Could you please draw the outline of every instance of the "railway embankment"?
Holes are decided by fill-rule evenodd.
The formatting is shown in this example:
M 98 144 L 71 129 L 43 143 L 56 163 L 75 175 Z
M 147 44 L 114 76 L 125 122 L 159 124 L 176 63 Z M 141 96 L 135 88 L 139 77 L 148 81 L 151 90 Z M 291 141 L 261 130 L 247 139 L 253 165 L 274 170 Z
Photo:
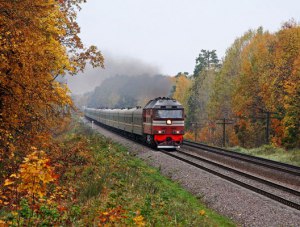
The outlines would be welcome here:
M 189 192 L 176 183 L 161 175 L 158 169 L 149 166 L 143 161 L 136 157 L 134 153 L 129 152 L 125 147 L 98 133 L 89 126 L 85 126 L 82 124 L 77 124 L 72 130 L 65 135 L 61 137 L 61 143 L 66 148 L 70 147 L 76 148 L 76 142 L 80 145 L 80 149 L 85 149 L 70 157 L 83 165 L 69 165 L 64 171 L 62 178 L 62 183 L 66 186 L 70 186 L 74 192 L 71 203 L 66 201 L 66 204 L 72 204 L 67 210 L 75 210 L 72 215 L 74 216 L 72 224 L 82 226 L 91 226 L 97 224 L 101 225 L 130 226 L 234 226 L 235 224 L 229 219 L 208 208 Z

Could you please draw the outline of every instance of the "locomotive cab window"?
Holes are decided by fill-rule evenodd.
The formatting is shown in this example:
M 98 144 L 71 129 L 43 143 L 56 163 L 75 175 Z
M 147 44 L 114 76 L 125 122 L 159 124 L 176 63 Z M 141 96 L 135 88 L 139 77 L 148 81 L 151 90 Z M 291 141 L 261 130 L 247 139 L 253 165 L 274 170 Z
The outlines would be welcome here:
M 155 113 L 155 117 L 156 119 L 161 118 L 165 119 L 170 118 L 175 119 L 177 118 L 182 119 L 183 117 L 183 110 L 177 109 L 178 110 L 171 109 L 173 110 L 169 110 L 165 109 L 167 110 L 156 110 Z

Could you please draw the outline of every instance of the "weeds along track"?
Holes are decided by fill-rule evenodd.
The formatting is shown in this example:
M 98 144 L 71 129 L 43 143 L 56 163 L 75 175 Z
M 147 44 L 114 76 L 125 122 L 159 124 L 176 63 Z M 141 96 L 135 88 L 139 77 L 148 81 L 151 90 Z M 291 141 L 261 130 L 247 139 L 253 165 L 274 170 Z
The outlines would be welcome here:
M 243 187 L 274 200 L 295 209 L 300 210 L 300 192 L 284 186 L 269 181 L 255 176 L 250 174 L 245 173 L 229 167 L 203 158 L 186 152 L 181 149 L 174 152 L 163 150 L 160 151 L 167 155 L 210 173 L 228 181 L 236 184 Z
M 278 162 L 271 160 L 266 159 L 245 154 L 240 153 L 232 151 L 217 147 L 210 146 L 205 144 L 197 143 L 185 140 L 183 144 L 186 146 L 184 147 L 190 147 L 220 155 L 224 156 L 243 161 L 267 168 L 281 172 L 290 174 L 296 176 L 300 177 L 300 167 L 291 165 L 284 163 Z

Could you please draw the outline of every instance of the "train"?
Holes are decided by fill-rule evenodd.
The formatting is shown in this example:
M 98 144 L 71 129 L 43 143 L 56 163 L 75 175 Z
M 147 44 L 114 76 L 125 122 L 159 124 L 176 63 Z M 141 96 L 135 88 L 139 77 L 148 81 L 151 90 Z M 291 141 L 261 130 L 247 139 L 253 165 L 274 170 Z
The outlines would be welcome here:
M 177 100 L 166 97 L 159 97 L 149 101 L 143 108 L 139 106 L 133 108 L 113 109 L 106 109 L 84 108 L 84 114 L 87 119 L 94 121 L 102 125 L 121 132 L 128 135 L 128 136 L 136 138 L 144 142 L 153 148 L 162 149 L 177 149 L 182 145 L 184 132 L 184 120 L 185 116 L 183 107 Z

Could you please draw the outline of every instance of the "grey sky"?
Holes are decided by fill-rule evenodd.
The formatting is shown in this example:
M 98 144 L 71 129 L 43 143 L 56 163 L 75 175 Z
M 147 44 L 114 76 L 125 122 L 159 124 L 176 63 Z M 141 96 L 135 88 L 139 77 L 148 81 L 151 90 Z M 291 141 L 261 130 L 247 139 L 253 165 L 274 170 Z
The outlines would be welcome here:
M 180 71 L 187 71 L 192 74 L 195 64 L 195 60 L 201 49 L 216 49 L 219 57 L 223 57 L 227 48 L 232 44 L 235 38 L 240 36 L 249 29 L 261 26 L 272 32 L 276 31 L 281 27 L 282 23 L 292 18 L 299 22 L 300 12 L 300 0 L 294 0 L 184 0 L 88 0 L 86 4 L 82 4 L 82 10 L 79 14 L 78 21 L 81 28 L 81 36 L 84 43 L 88 45 L 93 44 L 97 45 L 104 54 L 108 53 L 112 56 L 130 57 L 138 59 L 148 64 L 158 67 L 160 72 L 167 75 L 174 75 Z

